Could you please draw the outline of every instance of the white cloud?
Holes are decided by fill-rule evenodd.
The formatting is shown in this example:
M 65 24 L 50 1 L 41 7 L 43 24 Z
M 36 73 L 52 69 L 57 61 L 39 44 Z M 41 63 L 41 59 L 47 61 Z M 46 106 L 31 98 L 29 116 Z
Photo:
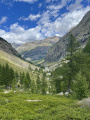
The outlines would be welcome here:
M 66 0 L 62 0 L 62 1 L 57 4 L 58 5 L 53 4 L 46 7 L 50 10 L 58 10 L 64 7 L 64 5 L 65 7 L 68 1 Z
M 90 10 L 90 7 L 85 7 L 87 8 L 83 8 L 79 10 L 77 10 L 70 12 L 67 13 L 62 15 L 62 16 L 57 18 L 56 20 L 52 22 L 50 19 L 51 15 L 48 13 L 51 11 L 47 11 L 43 13 L 41 18 L 38 23 L 38 24 L 39 25 L 34 28 L 25 29 L 25 28 L 21 26 L 17 23 L 14 24 L 10 26 L 10 31 L 8 32 L 5 31 L 0 29 L 0 36 L 7 40 L 9 42 L 23 43 L 25 42 L 37 40 L 43 39 L 44 37 L 48 37 L 54 35 L 62 36 L 67 32 L 73 27 L 77 25 L 81 20 L 86 13 Z
M 39 20 L 38 24 L 46 26 L 48 25 L 46 24 L 51 22 L 50 19 L 51 15 L 49 10 L 47 10 L 47 11 L 43 13 L 40 20 Z
M 90 10 L 90 9 L 89 5 L 88 7 L 79 9 L 74 11 L 71 11 L 67 13 L 62 15 L 62 16 L 57 18 L 56 20 L 52 22 L 50 19 L 51 16 L 50 11 L 48 11 L 44 13 L 43 13 L 42 17 L 38 23 L 39 27 L 40 25 L 42 29 L 41 31 L 43 35 L 44 34 L 46 37 L 51 36 L 56 34 L 60 34 L 58 35 L 62 36 L 70 30 L 70 29 L 78 24 L 86 13 Z
M 59 0 L 46 0 L 47 3 L 57 1 Z
M 3 4 L 7 5 L 8 7 L 8 9 L 13 6 L 13 0 L 1 0 L 0 2 Z
M 1 29 L 0 30 L 0 36 L 3 36 L 5 33 L 5 31 Z
M 23 17 L 20 17 L 19 20 L 29 21 L 28 20 L 34 21 L 41 17 L 41 15 L 40 14 L 34 15 L 35 14 L 30 14 L 27 18 Z
M 54 22 L 54 26 L 56 27 L 54 27 L 57 33 L 58 33 L 62 36 L 72 28 L 78 24 L 86 13 L 90 10 L 90 7 L 86 7 L 88 8 L 84 8 L 80 10 L 76 10 L 72 12 L 70 12 L 61 17 L 60 17 Z
M 46 0 L 47 3 L 59 1 L 57 2 L 61 2 L 60 1 L 64 3 L 65 2 L 70 2 L 74 0 L 59 0 L 61 1 L 57 0 Z
M 83 8 L 83 5 L 80 3 L 84 0 L 76 0 L 75 3 L 74 3 L 67 7 L 67 10 L 72 11 Z
M 37 1 L 38 0 L 13 0 L 17 2 L 22 2 L 33 3 Z
M 10 26 L 10 31 L 8 32 L 5 31 L 0 29 L 0 36 L 7 40 L 8 40 L 8 42 L 24 43 L 25 42 L 37 40 L 43 39 L 44 37 L 48 37 L 53 35 L 62 36 L 70 30 L 70 29 L 78 24 L 86 13 L 90 10 L 90 6 L 88 6 L 85 8 L 83 8 L 82 4 L 81 6 L 81 1 L 83 0 L 76 0 L 75 4 L 72 4 L 66 8 L 69 10 L 67 13 L 65 13 L 60 15 L 60 9 L 61 9 L 66 6 L 67 2 L 73 1 L 71 0 L 63 0 L 56 6 L 54 6 L 54 4 L 48 6 L 48 7 L 47 11 L 42 12 L 42 14 L 38 14 L 34 15 L 35 14 L 30 14 L 27 18 L 23 17 L 20 18 L 20 20 L 25 20 L 23 21 L 32 20 L 34 21 L 38 19 L 37 25 L 38 24 L 35 28 L 33 28 L 25 29 L 25 28 L 21 26 L 17 23 L 14 24 Z M 51 1 L 55 1 L 53 0 L 48 0 L 48 2 Z
M 25 32 L 25 29 L 19 25 L 17 24 L 19 23 L 16 23 L 10 26 L 10 31 L 16 33 L 21 33 Z
M 5 31 L 0 29 L 0 36 L 7 40 L 7 41 L 13 43 L 11 42 L 20 43 L 24 43 L 30 41 L 43 39 L 43 37 L 41 33 L 40 32 L 41 28 L 38 26 L 34 28 L 26 29 L 25 28 L 20 26 L 21 25 L 17 25 L 19 24 L 17 23 L 14 24 L 10 26 L 10 31 L 8 32 Z
M 38 5 L 39 9 L 42 5 L 42 3 L 41 3 Z
M 7 17 L 5 16 L 1 18 L 0 23 L 1 24 L 5 23 L 7 21 Z
M 64 7 L 66 7 L 67 3 L 68 3 L 73 0 L 60 0 L 62 1 L 58 1 L 57 4 L 54 4 L 54 3 L 47 6 L 47 8 L 50 12 L 50 14 L 54 17 L 58 17 L 59 13 L 60 15 L 60 10 Z M 53 0 L 53 2 L 55 1 L 57 0 Z M 52 0 L 50 0 L 50 1 L 51 1 Z M 49 2 L 49 1 L 48 0 L 48 2 Z

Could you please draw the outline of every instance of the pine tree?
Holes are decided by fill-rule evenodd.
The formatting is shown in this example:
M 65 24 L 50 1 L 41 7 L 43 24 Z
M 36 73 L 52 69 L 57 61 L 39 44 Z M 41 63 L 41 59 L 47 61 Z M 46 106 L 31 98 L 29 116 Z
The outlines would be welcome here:
M 46 78 L 46 74 L 44 73 L 43 72 L 42 82 L 42 86 L 41 84 L 42 89 L 41 87 L 42 94 L 46 94 L 47 86 Z
M 88 38 L 88 41 L 84 49 L 83 48 L 83 52 L 88 53 L 90 56 L 90 35 Z
M 36 88 L 35 81 L 33 79 L 31 82 L 31 91 L 32 95 L 34 93 L 36 93 Z
M 24 83 L 25 73 L 23 72 L 24 73 L 20 73 L 20 84 L 23 85 Z
M 40 90 L 41 86 L 41 83 L 39 75 L 37 76 L 36 85 L 36 93 L 40 93 L 41 89 Z
M 7 63 L 5 66 L 1 66 L 0 64 L 0 85 L 5 85 L 5 88 L 10 87 L 11 87 L 12 84 L 15 77 L 14 72 L 12 68 L 11 69 Z
M 29 73 L 27 72 L 24 78 L 24 84 L 25 90 L 30 88 L 31 81 Z
M 72 80 L 73 82 L 74 69 L 75 69 L 74 66 L 74 61 L 75 63 L 74 59 L 73 55 L 74 56 L 76 52 L 78 47 L 79 47 L 79 42 L 77 42 L 75 38 L 72 34 L 69 36 L 67 48 L 68 55 L 67 60 L 69 61 L 68 64 L 68 71 L 67 69 L 68 77 L 68 84 L 67 91 L 70 91 L 71 85 Z
M 87 97 L 88 89 L 88 85 L 85 77 L 83 76 L 82 75 L 80 71 L 76 76 L 75 87 L 75 93 L 77 98 L 80 99 Z

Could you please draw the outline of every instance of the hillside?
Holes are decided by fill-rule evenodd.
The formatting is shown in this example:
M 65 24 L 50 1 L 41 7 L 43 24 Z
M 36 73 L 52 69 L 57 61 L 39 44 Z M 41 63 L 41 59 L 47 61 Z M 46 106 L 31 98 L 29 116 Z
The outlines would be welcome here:
M 68 42 L 68 38 L 71 33 L 75 36 L 76 39 L 80 42 L 81 46 L 86 44 L 86 42 L 89 35 L 90 37 L 90 10 L 84 17 L 79 24 L 70 31 L 65 35 L 54 45 L 50 48 L 45 59 L 45 62 L 55 62 L 60 60 L 65 56 L 66 52 L 66 46 Z
M 18 57 L 19 55 L 17 51 L 12 47 L 12 45 L 2 38 L 0 38 L 0 64 L 4 64 L 8 63 L 10 67 L 11 66 L 15 71 L 21 71 L 19 72 L 28 70 L 29 66 L 30 67 L 33 69 L 34 69 L 37 67 L 25 61 Z
M 10 54 L 12 54 L 18 56 L 19 56 L 18 52 L 12 47 L 12 45 L 2 38 L 0 36 L 0 50 L 4 51 Z
M 47 38 L 46 39 L 37 41 L 31 42 L 26 43 L 16 48 L 16 49 L 26 60 L 34 62 L 39 61 L 44 59 L 50 47 L 57 42 L 60 38 L 55 36 Z

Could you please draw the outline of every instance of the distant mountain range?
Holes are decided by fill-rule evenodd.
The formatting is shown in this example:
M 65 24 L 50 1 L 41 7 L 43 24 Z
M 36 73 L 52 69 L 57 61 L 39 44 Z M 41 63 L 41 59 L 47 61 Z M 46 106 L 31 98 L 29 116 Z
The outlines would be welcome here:
M 90 10 L 84 17 L 79 24 L 70 31 L 65 35 L 61 38 L 60 39 L 57 43 L 52 46 L 49 50 L 46 57 L 45 58 L 45 62 L 50 62 L 48 63 L 59 61 L 60 60 L 65 56 L 66 52 L 66 48 L 68 41 L 69 35 L 72 33 L 78 41 L 80 41 L 81 46 L 86 44 L 88 37 L 89 35 L 90 37 Z
M 43 40 L 38 40 L 33 42 L 29 42 L 16 47 L 16 49 L 19 53 L 19 55 L 20 53 L 22 57 L 29 61 L 33 61 L 31 62 L 38 64 L 42 62 L 43 62 L 44 58 L 45 58 L 47 53 L 51 46 L 55 44 L 57 42 L 59 42 L 57 41 L 61 38 L 54 36 L 53 37 L 49 37 Z

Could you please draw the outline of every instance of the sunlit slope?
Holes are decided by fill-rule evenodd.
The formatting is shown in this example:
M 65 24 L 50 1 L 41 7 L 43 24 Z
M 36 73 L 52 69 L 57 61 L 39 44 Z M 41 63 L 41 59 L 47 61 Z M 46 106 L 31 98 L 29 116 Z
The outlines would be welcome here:
M 26 71 L 31 67 L 33 69 L 35 69 L 37 67 L 35 66 L 34 65 L 27 62 L 23 60 L 18 57 L 11 54 L 9 54 L 1 50 L 0 51 L 0 64 L 4 65 L 4 64 L 8 63 L 10 67 L 11 67 L 16 71 Z

